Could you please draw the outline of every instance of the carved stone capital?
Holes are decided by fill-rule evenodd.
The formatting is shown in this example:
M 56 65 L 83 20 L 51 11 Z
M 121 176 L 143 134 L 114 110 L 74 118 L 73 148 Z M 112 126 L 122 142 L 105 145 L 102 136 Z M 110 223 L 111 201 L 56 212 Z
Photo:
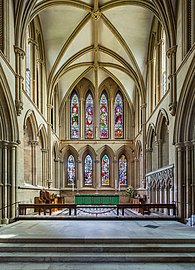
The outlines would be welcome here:
M 20 116 L 21 113 L 23 109 L 23 102 L 20 100 L 15 100 L 16 111 L 18 116 Z
M 171 115 L 174 116 L 175 116 L 177 107 L 177 104 L 176 103 L 172 103 L 170 104 L 169 105 L 169 110 Z
M 167 50 L 167 56 L 169 59 L 172 55 L 176 54 L 177 49 L 177 45 L 176 45 L 172 47 Z
M 20 57 L 24 58 L 25 54 L 25 51 L 19 47 L 18 46 L 14 46 L 14 50 L 15 54 L 20 56 Z

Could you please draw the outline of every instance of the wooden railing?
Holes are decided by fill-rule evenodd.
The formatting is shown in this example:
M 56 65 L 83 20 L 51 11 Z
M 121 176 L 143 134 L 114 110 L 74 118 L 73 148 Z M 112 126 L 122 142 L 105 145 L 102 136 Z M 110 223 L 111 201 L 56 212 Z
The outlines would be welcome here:
M 168 209 L 168 215 L 170 215 L 170 210 L 173 210 L 173 216 L 176 216 L 176 205 L 174 204 L 117 204 L 117 215 L 119 215 L 119 211 L 121 208 L 122 212 L 122 215 L 124 215 L 124 210 L 127 209 L 139 209 L 139 211 L 142 215 L 146 214 L 150 215 L 151 211 L 151 209 Z
M 147 214 L 150 215 L 151 211 L 151 209 L 168 209 L 168 215 L 176 216 L 176 205 L 174 204 L 137 204 L 133 203 L 135 204 L 118 204 L 111 206 L 102 205 L 92 206 L 93 208 L 98 207 L 96 208 L 100 207 L 115 208 L 117 211 L 117 216 L 121 215 L 120 214 L 120 210 L 122 210 L 122 216 L 124 216 L 124 213 L 125 209 L 135 209 L 143 215 Z M 52 212 L 57 210 L 64 209 L 68 209 L 69 211 L 69 215 L 71 215 L 73 210 L 74 215 L 77 215 L 77 208 L 82 208 L 87 206 L 76 206 L 78 205 L 73 203 L 71 204 L 19 204 L 19 215 L 26 215 L 27 213 L 27 209 L 32 209 L 37 213 L 40 215 L 43 212 L 44 215 L 49 214 L 50 216 Z M 172 210 L 172 213 L 170 213 L 170 210 Z M 90 204 L 88 207 L 91 208 Z
M 47 212 L 51 215 L 53 209 L 58 209 L 56 210 L 69 208 L 69 214 L 70 216 L 73 208 L 74 211 L 74 215 L 76 215 L 76 204 L 19 204 L 19 215 L 26 215 L 27 213 L 27 209 L 34 209 L 34 212 L 37 212 L 40 216 L 41 212 L 43 212 L 45 216 Z

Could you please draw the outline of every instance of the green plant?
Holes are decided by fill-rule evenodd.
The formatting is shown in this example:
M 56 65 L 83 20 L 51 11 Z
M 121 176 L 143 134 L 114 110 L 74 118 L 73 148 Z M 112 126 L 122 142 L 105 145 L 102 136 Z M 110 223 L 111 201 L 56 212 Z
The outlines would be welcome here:
M 128 186 L 126 190 L 126 193 L 132 198 L 134 195 L 135 190 L 134 187 L 130 186 Z

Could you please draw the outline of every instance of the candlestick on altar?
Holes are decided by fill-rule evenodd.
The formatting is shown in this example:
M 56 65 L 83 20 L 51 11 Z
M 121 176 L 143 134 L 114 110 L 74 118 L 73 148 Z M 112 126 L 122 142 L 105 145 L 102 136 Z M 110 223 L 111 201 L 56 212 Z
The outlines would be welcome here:
M 120 180 L 119 182 L 119 186 L 118 189 L 120 193 Z
M 74 192 L 74 183 L 72 183 L 72 192 Z

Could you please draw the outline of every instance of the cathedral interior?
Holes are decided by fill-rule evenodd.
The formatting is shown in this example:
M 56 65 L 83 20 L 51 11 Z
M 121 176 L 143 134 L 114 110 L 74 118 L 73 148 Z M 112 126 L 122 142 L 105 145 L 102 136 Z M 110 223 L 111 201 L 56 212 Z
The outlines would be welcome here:
M 194 18 L 195 0 L 129 0 L 125 1 L 95 0 L 76 1 L 61 0 L 0 0 L 0 223 L 13 222 L 17 214 L 18 203 L 34 203 L 34 198 L 39 197 L 40 191 L 45 190 L 64 198 L 66 204 L 73 202 L 75 193 L 84 194 L 119 194 L 120 202 L 128 202 L 129 198 L 125 194 L 127 188 L 132 185 L 136 195 L 145 196 L 148 203 L 175 203 L 178 218 L 183 221 L 195 213 L 195 96 L 194 63 L 195 33 Z

